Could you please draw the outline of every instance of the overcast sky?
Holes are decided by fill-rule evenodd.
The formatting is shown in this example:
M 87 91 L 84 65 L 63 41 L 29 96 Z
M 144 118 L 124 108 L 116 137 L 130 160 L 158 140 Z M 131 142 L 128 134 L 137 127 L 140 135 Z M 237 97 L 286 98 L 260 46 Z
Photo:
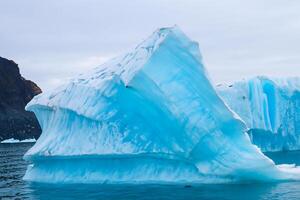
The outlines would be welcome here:
M 24 1 L 10 0 L 0 0 L 0 56 L 15 60 L 19 65 L 23 76 L 34 81 L 45 90 L 54 88 L 71 77 L 88 69 L 99 65 L 106 60 L 129 50 L 148 36 L 155 30 L 160 27 L 172 26 L 176 24 L 191 38 L 199 43 L 205 64 L 211 77 L 215 83 L 227 82 L 257 75 L 288 76 L 300 76 L 300 0 L 200 0 L 190 1 L 184 0 L 178 1 L 156 0 L 108 0 L 62 0 L 52 1 L 28 0 Z

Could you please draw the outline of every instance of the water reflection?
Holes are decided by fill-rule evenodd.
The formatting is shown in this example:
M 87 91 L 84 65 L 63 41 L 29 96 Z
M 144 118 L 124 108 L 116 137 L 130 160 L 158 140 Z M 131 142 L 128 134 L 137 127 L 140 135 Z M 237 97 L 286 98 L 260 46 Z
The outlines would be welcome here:
M 175 199 L 218 199 L 229 200 L 247 199 L 251 200 L 264 199 L 299 199 L 300 195 L 300 190 L 299 192 L 300 184 L 298 183 L 288 183 L 266 184 L 261 183 L 257 184 L 245 184 L 241 185 L 235 184 L 227 185 L 194 185 L 188 188 L 183 185 L 106 185 L 78 185 L 74 184 L 70 185 L 59 185 L 37 184 L 30 184 L 29 188 L 31 188 L 30 198 L 33 199 L 53 199 L 87 199 L 120 200 L 143 199 L 141 200 L 156 199 L 166 200 Z

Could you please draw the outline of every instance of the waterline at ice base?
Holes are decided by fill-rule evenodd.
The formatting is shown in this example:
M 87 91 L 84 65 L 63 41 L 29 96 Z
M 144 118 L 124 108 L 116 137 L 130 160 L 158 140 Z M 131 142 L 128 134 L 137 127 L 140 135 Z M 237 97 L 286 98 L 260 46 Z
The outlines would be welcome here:
M 27 110 L 33 111 L 36 115 L 42 128 L 43 133 L 34 146 L 25 154 L 24 158 L 32 163 L 28 168 L 24 180 L 53 183 L 205 183 L 300 180 L 300 169 L 292 165 L 284 165 L 276 166 L 273 161 L 266 157 L 256 146 L 251 144 L 245 123 L 232 111 L 225 104 L 217 94 L 208 77 L 204 67 L 197 43 L 191 40 L 177 27 L 159 29 L 132 51 L 79 76 L 57 90 L 37 96 L 27 105 Z

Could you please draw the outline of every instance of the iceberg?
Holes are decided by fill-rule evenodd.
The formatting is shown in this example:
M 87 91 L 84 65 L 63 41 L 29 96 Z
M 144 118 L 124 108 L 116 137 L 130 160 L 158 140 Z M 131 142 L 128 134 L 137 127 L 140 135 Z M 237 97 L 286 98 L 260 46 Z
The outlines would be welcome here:
M 295 77 L 287 78 L 270 78 L 262 76 L 238 82 L 231 85 L 221 85 L 217 88 L 218 92 L 230 108 L 236 112 L 244 121 L 249 129 L 249 134 L 252 142 L 262 149 L 264 151 L 300 150 L 300 78 Z
M 208 77 L 206 70 L 203 66 L 198 44 L 187 37 L 177 26 L 169 28 L 162 28 L 154 32 L 151 36 L 136 47 L 133 51 L 109 61 L 100 66 L 73 79 L 67 84 L 53 91 L 36 96 L 25 108 L 35 113 L 43 131 L 41 136 L 30 150 L 24 156 L 30 163 L 23 180 L 53 183 L 209 183 L 244 181 L 261 181 L 298 180 L 300 176 L 299 168 L 287 165 L 278 167 L 255 146 L 251 142 L 246 132 L 247 128 L 243 121 L 225 105 L 223 101 L 217 94 Z
M 0 142 L 1 143 L 5 144 L 10 143 L 32 143 L 36 142 L 36 139 L 35 138 L 31 138 L 22 140 L 15 139 L 13 138 L 9 138 L 11 139 L 7 139 Z

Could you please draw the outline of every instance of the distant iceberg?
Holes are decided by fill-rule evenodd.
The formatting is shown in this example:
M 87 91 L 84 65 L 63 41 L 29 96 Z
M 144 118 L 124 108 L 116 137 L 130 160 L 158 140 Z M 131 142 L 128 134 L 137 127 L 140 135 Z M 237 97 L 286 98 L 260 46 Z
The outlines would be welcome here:
M 34 111 L 44 132 L 35 144 L 26 154 L 24 158 L 32 163 L 28 168 L 24 180 L 43 182 L 58 183 L 180 183 L 188 182 L 209 183 L 240 181 L 261 181 L 294 180 L 300 178 L 300 172 L 298 168 L 285 165 L 278 167 L 255 146 L 251 144 L 245 124 L 228 108 L 217 94 L 208 77 L 204 67 L 197 43 L 191 40 L 176 27 L 159 29 L 132 51 L 124 55 L 114 59 L 72 80 L 67 84 L 54 91 L 36 96 L 27 106 L 27 110 Z
M 1 143 L 32 143 L 37 141 L 33 138 L 31 139 L 17 140 L 19 139 L 9 138 L 11 139 L 7 139 L 0 142 Z
M 278 78 L 256 77 L 248 80 L 237 82 L 229 86 L 224 85 L 217 87 L 218 92 L 230 108 L 236 112 L 245 122 L 250 129 L 249 132 L 251 139 L 254 143 L 264 151 L 300 150 L 300 78 Z

